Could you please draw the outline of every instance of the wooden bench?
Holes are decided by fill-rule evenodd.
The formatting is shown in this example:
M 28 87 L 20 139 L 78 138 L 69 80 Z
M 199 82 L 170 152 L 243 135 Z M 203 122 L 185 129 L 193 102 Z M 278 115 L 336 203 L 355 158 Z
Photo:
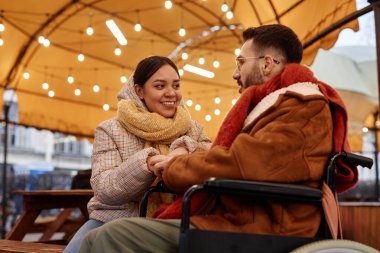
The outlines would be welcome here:
M 9 240 L 0 240 L 0 253 L 62 253 L 65 246 L 61 245 L 48 244 L 40 243 L 24 242 Z

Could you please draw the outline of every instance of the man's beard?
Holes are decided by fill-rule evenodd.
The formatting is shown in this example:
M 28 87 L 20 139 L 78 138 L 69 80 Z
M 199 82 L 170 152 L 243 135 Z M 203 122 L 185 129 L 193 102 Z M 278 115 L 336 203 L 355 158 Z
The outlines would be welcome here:
M 260 85 L 264 83 L 264 79 L 260 72 L 259 68 L 257 67 L 255 67 L 248 77 L 244 81 L 240 79 L 238 82 L 239 86 L 241 87 L 239 91 L 241 93 L 247 88 L 250 86 L 254 85 L 256 86 Z

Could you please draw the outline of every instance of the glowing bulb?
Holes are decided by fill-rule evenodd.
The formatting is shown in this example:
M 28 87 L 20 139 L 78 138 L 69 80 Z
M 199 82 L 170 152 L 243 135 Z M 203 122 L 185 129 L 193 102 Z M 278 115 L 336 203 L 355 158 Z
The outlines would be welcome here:
M 221 113 L 220 109 L 215 109 L 214 112 L 214 114 L 218 116 L 218 115 L 222 114 Z
M 111 107 L 107 104 L 105 104 L 104 103 L 103 108 L 104 111 L 108 111 L 110 108 Z
M 195 110 L 198 111 L 202 110 L 201 109 L 201 105 L 197 104 L 195 106 Z
M 96 94 L 97 93 L 100 91 L 100 86 L 98 84 L 94 84 L 93 86 L 93 90 Z
M 167 9 L 171 9 L 172 7 L 172 2 L 170 0 L 166 0 L 168 1 L 165 1 L 165 8 Z
M 123 75 L 120 77 L 120 81 L 123 83 L 126 83 L 127 81 L 127 77 Z
M 47 39 L 46 38 L 43 42 L 43 44 L 45 47 L 49 47 L 50 45 L 50 41 Z
M 42 87 L 45 91 L 46 90 L 49 88 L 49 84 L 46 82 L 45 81 L 42 85 Z
M 116 47 L 114 51 L 114 53 L 116 56 L 120 56 L 122 52 L 120 48 L 118 47 Z
M 70 75 L 67 77 L 67 82 L 71 84 L 74 83 L 74 77 Z
M 78 96 L 81 94 L 81 91 L 78 87 L 77 89 L 75 89 L 74 93 L 77 97 Z
M 86 30 L 86 34 L 89 36 L 92 36 L 94 34 L 94 30 L 92 26 L 88 26 Z
M 0 36 L 0 46 L 3 46 L 4 45 L 4 41 Z
M 363 127 L 362 130 L 365 134 L 366 133 L 368 132 L 368 128 L 367 127 Z
M 187 60 L 189 56 L 188 55 L 185 51 L 183 54 L 182 52 L 182 58 L 183 60 Z
M 38 37 L 38 42 L 41 44 L 43 44 L 45 40 L 45 37 L 41 35 L 41 36 Z
M 5 31 L 5 27 L 3 23 L 0 23 L 0 32 L 4 32 Z
M 216 105 L 217 104 L 220 104 L 221 100 L 220 97 L 215 97 L 214 101 Z
M 50 97 L 54 97 L 55 96 L 55 92 L 52 90 L 51 89 L 48 93 L 49 98 Z
M 214 68 L 219 68 L 220 64 L 218 60 L 214 60 L 213 64 Z
M 198 61 L 199 63 L 199 64 L 203 65 L 205 63 L 205 59 L 202 57 L 200 57 Z
M 134 27 L 134 29 L 136 32 L 140 32 L 142 29 L 142 27 L 140 23 L 136 23 Z
M 207 122 L 211 121 L 212 118 L 211 115 L 207 114 L 205 117 L 205 119 Z
M 180 76 L 183 76 L 184 72 L 184 70 L 183 69 L 179 69 L 178 71 Z
M 24 72 L 23 75 L 24 80 L 25 79 L 29 79 L 30 78 L 30 74 L 28 72 Z
M 186 35 L 186 31 L 182 26 L 179 30 L 179 35 L 182 37 Z
M 192 106 L 193 102 L 191 99 L 189 99 L 186 101 L 186 105 L 190 107 Z
M 226 18 L 228 19 L 232 19 L 234 15 L 233 15 L 232 11 L 228 11 L 226 14 Z
M 236 48 L 234 51 L 234 53 L 236 56 L 240 55 L 241 49 L 240 48 Z
M 79 53 L 77 57 L 78 61 L 82 62 L 86 59 L 85 58 L 84 54 L 80 53 L 80 55 Z
M 233 100 L 232 98 L 232 105 L 235 105 L 237 101 L 238 100 L 234 98 Z
M 229 8 L 227 4 L 225 3 L 223 3 L 221 7 L 222 12 L 227 12 Z

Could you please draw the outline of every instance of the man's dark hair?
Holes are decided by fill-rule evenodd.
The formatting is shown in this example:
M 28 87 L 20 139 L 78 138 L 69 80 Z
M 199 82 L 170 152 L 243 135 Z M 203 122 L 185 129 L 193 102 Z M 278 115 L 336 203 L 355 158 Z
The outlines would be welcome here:
M 177 69 L 177 67 L 174 63 L 173 61 L 166 57 L 160 56 L 150 56 L 140 61 L 137 66 L 133 76 L 134 82 L 136 84 L 140 86 L 141 87 L 143 87 L 146 81 L 157 71 L 163 66 L 166 65 L 170 65 L 177 73 L 179 77 L 178 67 Z
M 301 43 L 294 31 L 284 25 L 276 24 L 266 25 L 254 28 L 253 27 L 246 29 L 243 33 L 243 37 L 245 42 L 253 38 L 257 50 L 261 51 L 268 48 L 273 48 L 279 50 L 283 55 L 286 59 L 286 63 L 300 63 L 302 59 L 303 48 Z

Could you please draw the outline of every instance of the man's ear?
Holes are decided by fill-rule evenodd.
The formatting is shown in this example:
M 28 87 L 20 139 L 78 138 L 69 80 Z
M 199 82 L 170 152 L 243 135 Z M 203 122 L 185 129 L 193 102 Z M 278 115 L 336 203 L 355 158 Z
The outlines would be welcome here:
M 274 66 L 274 63 L 272 57 L 268 55 L 265 55 L 264 58 L 264 64 L 262 70 L 263 70 L 263 74 L 266 76 L 270 75 L 270 73 L 271 73 Z
M 135 90 L 135 91 L 137 95 L 140 99 L 143 99 L 144 98 L 144 94 L 143 89 L 141 86 L 137 85 L 134 86 Z

